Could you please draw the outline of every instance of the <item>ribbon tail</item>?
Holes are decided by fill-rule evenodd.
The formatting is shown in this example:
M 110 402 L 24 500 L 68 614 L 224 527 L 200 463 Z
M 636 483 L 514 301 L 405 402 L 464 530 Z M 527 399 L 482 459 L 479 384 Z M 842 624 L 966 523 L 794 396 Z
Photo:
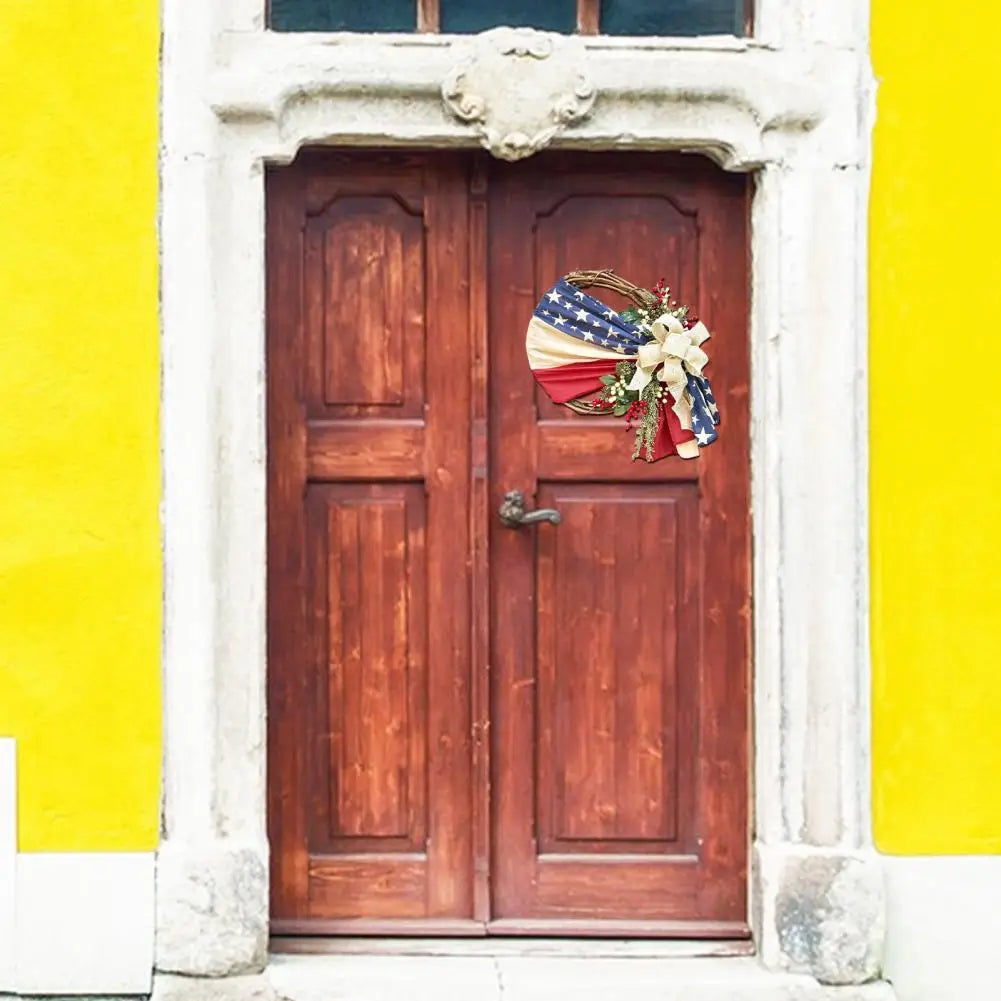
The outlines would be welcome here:
M 687 431 L 691 431 L 692 427 L 692 400 L 687 388 L 676 395 L 672 392 L 672 396 L 674 401 L 671 408 L 678 419 L 683 430 Z
M 684 369 L 691 375 L 701 378 L 703 377 L 703 369 L 708 364 L 709 360 L 708 356 L 699 348 L 695 346 L 691 346 L 687 350 L 684 357 Z
M 664 402 L 664 416 L 663 425 L 672 441 L 672 452 L 681 458 L 688 459 L 698 457 L 698 445 L 690 428 L 684 427 L 677 415 L 674 406 Z
M 693 344 L 699 346 L 710 337 L 709 331 L 701 321 L 699 321 L 687 331 Z
M 664 384 L 674 401 L 671 407 L 681 424 L 682 430 L 691 431 L 691 404 L 687 389 L 688 385 L 688 378 L 681 362 L 675 358 L 669 358 L 665 363 L 659 374 L 659 378 Z

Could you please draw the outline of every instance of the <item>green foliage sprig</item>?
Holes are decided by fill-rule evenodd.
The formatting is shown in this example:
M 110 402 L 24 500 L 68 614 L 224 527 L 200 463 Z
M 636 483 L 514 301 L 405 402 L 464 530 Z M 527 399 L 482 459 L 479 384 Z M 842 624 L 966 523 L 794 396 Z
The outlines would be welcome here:
M 630 428 L 635 428 L 635 441 L 632 459 L 641 457 L 652 462 L 654 444 L 664 418 L 664 405 L 666 391 L 658 379 L 651 380 L 641 393 L 628 388 L 637 367 L 635 363 L 624 361 L 617 364 L 614 375 L 609 374 L 601 377 L 602 389 L 590 402 L 593 413 L 609 413 L 617 417 L 625 417 Z M 687 305 L 681 305 L 670 299 L 670 289 L 661 282 L 652 290 L 657 301 L 648 308 L 632 306 L 619 313 L 622 319 L 634 324 L 642 331 L 649 332 L 654 321 L 665 315 L 675 316 L 686 327 L 695 322 Z

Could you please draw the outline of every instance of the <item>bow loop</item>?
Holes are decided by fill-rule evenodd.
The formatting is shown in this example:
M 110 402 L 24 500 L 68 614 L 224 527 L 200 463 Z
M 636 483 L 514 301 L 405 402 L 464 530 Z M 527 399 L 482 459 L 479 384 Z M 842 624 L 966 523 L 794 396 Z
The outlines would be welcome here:
M 672 407 L 684 430 L 692 430 L 692 403 L 688 389 L 688 375 L 701 377 L 709 359 L 700 346 L 711 335 L 701 320 L 688 330 L 675 316 L 665 314 L 648 327 L 653 339 L 638 347 L 636 368 L 628 388 L 641 394 L 655 376 L 670 393 L 674 401 Z
M 681 393 L 687 383 L 687 373 L 701 377 L 703 367 L 708 363 L 708 355 L 698 346 L 710 336 L 701 321 L 688 331 L 677 318 L 669 314 L 657 319 L 650 327 L 652 339 L 639 347 L 637 354 L 637 366 L 629 385 L 632 390 L 642 392 L 655 375 L 673 392 L 675 388 Z

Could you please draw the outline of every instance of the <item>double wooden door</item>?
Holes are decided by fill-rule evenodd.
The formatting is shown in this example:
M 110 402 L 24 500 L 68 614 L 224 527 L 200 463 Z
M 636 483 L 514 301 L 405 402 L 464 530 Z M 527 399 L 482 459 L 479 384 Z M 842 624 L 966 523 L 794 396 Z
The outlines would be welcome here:
M 749 624 L 748 393 L 745 184 L 696 157 L 638 154 L 542 155 L 515 165 L 477 155 L 314 152 L 268 174 L 269 782 L 273 929 L 276 933 L 559 934 L 738 936 L 746 933 Z M 630 463 L 631 437 L 616 418 L 577 417 L 538 391 L 527 366 L 523 338 L 534 304 L 569 269 L 607 266 L 644 285 L 665 277 L 712 330 L 710 372 L 723 421 L 719 440 L 696 459 Z M 562 523 L 508 529 L 496 511 L 511 489 L 562 514 Z

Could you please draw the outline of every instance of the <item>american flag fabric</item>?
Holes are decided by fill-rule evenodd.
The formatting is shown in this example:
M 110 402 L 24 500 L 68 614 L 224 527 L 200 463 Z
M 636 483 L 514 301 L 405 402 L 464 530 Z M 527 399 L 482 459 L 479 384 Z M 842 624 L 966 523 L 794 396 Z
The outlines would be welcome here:
M 616 365 L 623 361 L 635 361 L 640 346 L 652 340 L 652 335 L 619 315 L 615 310 L 564 280 L 559 280 L 539 301 L 528 326 L 526 345 L 529 365 L 536 380 L 554 402 L 560 404 L 598 392 L 601 388 L 600 376 L 615 373 Z M 654 446 L 652 460 L 676 454 L 684 458 L 696 457 L 700 448 L 716 440 L 720 415 L 707 378 L 687 373 L 687 380 L 691 403 L 690 427 L 685 427 L 673 408 L 674 399 L 668 394 L 663 408 L 664 416 Z

